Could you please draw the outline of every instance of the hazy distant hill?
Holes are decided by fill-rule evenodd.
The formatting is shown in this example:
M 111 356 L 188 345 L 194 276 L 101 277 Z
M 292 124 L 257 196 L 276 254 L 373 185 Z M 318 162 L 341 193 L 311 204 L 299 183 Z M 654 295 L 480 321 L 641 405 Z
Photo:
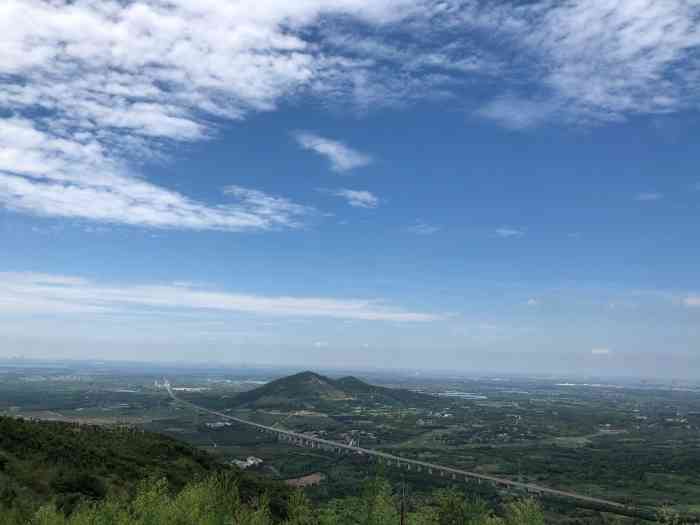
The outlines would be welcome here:
M 411 403 L 431 401 L 431 397 L 406 390 L 389 388 L 371 385 L 355 377 L 349 376 L 338 379 L 334 379 L 309 371 L 299 373 L 278 379 L 253 390 L 242 393 L 236 396 L 235 401 L 240 406 L 262 407 L 283 406 L 312 407 L 324 402 L 347 400 L 360 400 L 391 405 L 402 405 Z

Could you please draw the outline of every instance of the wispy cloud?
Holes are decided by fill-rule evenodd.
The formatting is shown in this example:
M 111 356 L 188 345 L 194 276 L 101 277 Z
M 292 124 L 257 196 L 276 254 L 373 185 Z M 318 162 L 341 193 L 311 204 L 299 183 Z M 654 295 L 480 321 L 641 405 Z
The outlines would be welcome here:
M 207 229 L 230 231 L 267 230 L 282 227 L 298 227 L 303 224 L 303 219 L 312 212 L 312 208 L 300 205 L 280 197 L 273 197 L 253 190 L 229 192 L 234 198 L 234 203 L 209 206 L 192 200 L 176 192 L 164 189 L 135 178 L 116 174 L 102 176 L 109 179 L 104 183 L 88 181 L 70 182 L 51 180 L 39 181 L 32 178 L 0 174 L 0 203 L 11 209 L 43 216 L 71 217 L 103 222 L 140 226 L 201 230 Z
M 506 95 L 490 101 L 476 111 L 476 115 L 496 121 L 501 125 L 514 130 L 521 130 L 535 127 L 551 119 L 559 110 L 555 102 L 544 100 L 534 100 L 510 95 Z
M 77 277 L 28 273 L 0 273 L 0 311 L 9 314 L 37 314 L 54 315 L 84 313 L 101 313 L 108 315 L 130 312 L 161 310 L 167 317 L 168 312 L 195 311 L 205 312 L 212 311 L 245 313 L 258 315 L 296 317 L 319 317 L 373 321 L 426 322 L 440 320 L 442 315 L 409 311 L 391 307 L 378 300 L 277 296 L 266 296 L 234 293 L 195 286 L 187 283 L 169 284 L 144 284 L 114 285 L 102 284 Z
M 683 304 L 688 307 L 700 307 L 700 295 L 689 295 L 684 298 L 683 299 Z
M 529 306 L 535 306 L 539 305 L 539 301 L 538 300 L 534 298 L 531 298 L 527 300 L 526 304 Z
M 441 227 L 427 223 L 419 219 L 416 223 L 406 228 L 408 232 L 419 235 L 431 235 L 439 231 Z
M 316 153 L 327 158 L 330 162 L 333 170 L 339 172 L 344 172 L 370 164 L 373 160 L 370 156 L 353 149 L 341 142 L 320 136 L 314 133 L 302 131 L 294 134 L 295 138 L 300 146 L 305 149 Z
M 215 122 L 244 119 L 250 112 L 272 111 L 291 97 L 308 96 L 330 103 L 372 108 L 434 98 L 461 97 L 465 87 L 485 78 L 498 87 L 491 100 L 469 99 L 479 114 L 511 127 L 527 128 L 549 121 L 610 121 L 641 113 L 666 113 L 700 106 L 697 86 L 700 81 L 700 4 L 683 0 L 648 2 L 641 9 L 637 0 L 590 0 L 486 3 L 473 1 L 363 0 L 284 2 L 165 0 L 125 2 L 5 0 L 0 3 L 0 32 L 3 36 L 3 53 L 0 65 L 0 205 L 25 213 L 154 227 L 240 231 L 269 228 L 267 219 L 223 202 L 202 202 L 147 180 L 138 167 L 145 161 L 167 158 L 177 143 L 205 140 L 217 135 Z M 341 142 L 303 131 L 296 136 L 302 146 L 328 158 L 334 171 L 345 172 L 371 163 L 371 157 Z
M 295 203 L 284 197 L 271 195 L 259 190 L 250 189 L 235 185 L 230 185 L 224 188 L 224 194 L 234 197 L 237 201 L 237 206 L 243 211 L 264 221 L 267 228 L 276 226 L 293 227 L 300 227 L 308 217 L 316 214 L 316 210 L 311 207 Z
M 594 355 L 608 355 L 612 352 L 610 348 L 604 347 L 598 347 L 591 349 L 591 354 Z
M 249 195 L 237 194 L 237 202 L 213 206 L 192 200 L 179 193 L 150 183 L 133 175 L 119 159 L 110 156 L 105 152 L 108 148 L 89 132 L 78 132 L 64 139 L 48 129 L 39 129 L 37 123 L 26 118 L 0 118 L 0 204 L 10 209 L 43 216 L 70 217 L 112 223 L 163 228 L 212 229 L 232 231 L 263 230 L 281 226 L 292 227 L 300 225 L 298 219 L 304 208 L 285 201 L 286 207 L 277 206 L 274 213 Z
M 525 234 L 525 230 L 504 226 L 496 229 L 495 233 L 502 238 L 506 238 L 521 237 Z
M 319 190 L 338 197 L 344 198 L 350 206 L 365 208 L 375 208 L 379 205 L 380 200 L 377 196 L 370 192 L 365 190 L 354 190 L 343 188 L 337 189 L 323 189 Z
M 640 201 L 656 201 L 660 200 L 664 198 L 664 194 L 657 192 L 643 192 L 635 195 L 635 200 Z
M 700 76 L 700 33 L 697 28 L 700 5 L 682 0 L 645 3 L 643 10 L 636 0 L 625 0 L 612 3 L 605 0 L 578 0 L 562 2 L 544 0 L 515 7 L 509 2 L 486 8 L 476 8 L 468 23 L 499 33 L 519 49 L 520 53 L 511 66 L 519 69 L 521 75 L 530 75 L 521 96 L 498 96 L 478 112 L 511 127 L 532 127 L 547 120 L 566 121 L 610 121 L 641 113 L 666 113 L 698 105 L 697 83 Z
M 274 110 L 279 100 L 303 89 L 329 93 L 346 66 L 305 41 L 301 30 L 323 15 L 345 13 L 365 23 L 382 24 L 398 19 L 392 12 L 402 1 L 343 3 L 331 6 L 319 0 L 302 4 L 275 2 L 263 6 L 244 1 L 235 5 L 223 0 L 202 3 L 189 0 L 174 2 L 50 2 L 27 0 L 7 0 L 0 3 L 0 31 L 3 35 L 3 56 L 0 65 L 0 110 L 0 205 L 21 212 L 47 216 L 71 217 L 137 226 L 234 231 L 264 229 L 289 223 L 256 213 L 250 206 L 196 201 L 176 191 L 147 181 L 137 167 L 144 161 L 163 158 L 175 143 L 208 139 L 216 133 L 213 120 L 242 119 L 250 112 Z M 336 160 L 340 169 L 351 168 L 369 160 L 348 150 L 348 157 Z

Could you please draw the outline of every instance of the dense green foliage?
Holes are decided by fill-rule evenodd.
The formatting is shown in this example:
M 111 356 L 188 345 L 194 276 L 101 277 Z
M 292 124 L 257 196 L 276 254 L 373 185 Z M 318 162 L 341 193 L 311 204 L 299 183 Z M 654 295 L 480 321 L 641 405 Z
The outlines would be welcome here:
M 154 525 L 158 524 L 207 525 L 229 524 L 262 525 L 281 523 L 292 525 L 334 525 L 398 523 L 401 504 L 388 482 L 377 477 L 366 482 L 360 495 L 335 499 L 315 506 L 300 492 L 293 492 L 277 483 L 219 465 L 208 455 L 170 438 L 124 428 L 102 428 L 97 426 L 35 421 L 0 417 L 0 522 L 4 525 Z M 543 524 L 542 512 L 531 500 L 525 500 L 504 505 L 499 518 L 482 500 L 468 500 L 457 491 L 441 490 L 417 504 L 406 502 L 406 520 L 410 525 L 505 524 Z
M 177 491 L 194 479 L 202 479 L 225 468 L 210 455 L 182 442 L 156 434 L 115 427 L 111 428 L 53 422 L 40 422 L 4 417 L 0 417 L 0 509 L 25 517 L 31 515 L 39 504 L 51 502 L 67 513 L 86 500 L 100 500 L 107 496 L 126 497 L 133 493 L 141 480 L 153 477 L 164 480 Z M 283 486 L 234 471 L 233 475 L 245 480 L 245 497 L 250 497 L 266 490 L 278 498 L 287 498 Z
M 172 495 L 165 479 L 143 483 L 134 497 L 129 499 L 108 498 L 101 502 L 84 504 L 68 517 L 51 505 L 41 507 L 28 522 L 12 521 L 7 516 L 7 525 L 30 523 L 32 525 L 213 525 L 271 525 L 278 522 L 287 525 L 379 525 L 399 523 L 401 508 L 387 481 L 376 479 L 367 482 L 362 497 L 338 499 L 322 506 L 313 507 L 301 492 L 292 493 L 289 498 L 286 517 L 278 520 L 270 507 L 269 497 L 265 494 L 248 504 L 242 500 L 237 481 L 228 474 L 218 474 L 207 479 L 189 484 L 178 493 Z M 408 525 L 544 525 L 544 517 L 537 504 L 530 500 L 511 502 L 504 507 L 501 518 L 479 500 L 468 500 L 455 491 L 441 491 L 420 508 L 407 510 L 405 518 Z

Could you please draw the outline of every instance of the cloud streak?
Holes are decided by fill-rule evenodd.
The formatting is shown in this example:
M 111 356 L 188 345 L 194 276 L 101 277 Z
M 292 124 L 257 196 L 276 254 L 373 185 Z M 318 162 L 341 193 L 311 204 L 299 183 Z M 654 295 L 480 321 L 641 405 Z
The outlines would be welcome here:
M 496 233 L 499 237 L 506 238 L 515 238 L 524 236 L 525 232 L 523 231 L 525 230 L 504 226 L 496 229 Z
M 169 312 L 191 311 L 206 312 L 215 311 L 270 316 L 349 319 L 371 321 L 418 322 L 428 322 L 442 319 L 441 315 L 409 311 L 391 307 L 378 300 L 324 298 L 314 297 L 266 296 L 233 293 L 194 286 L 189 283 L 136 285 L 111 285 L 101 284 L 77 277 L 28 273 L 0 273 L 0 311 L 9 314 L 40 314 L 51 315 L 89 313 L 113 315 L 143 311 L 163 310 L 165 315 Z
M 406 231 L 418 235 L 431 235 L 438 232 L 440 229 L 440 227 L 425 222 L 419 219 L 416 223 L 406 228 Z
M 683 299 L 683 304 L 687 307 L 700 307 L 700 295 L 689 295 Z
M 311 132 L 298 132 L 294 135 L 297 142 L 303 149 L 311 151 L 328 159 L 334 172 L 344 172 L 369 165 L 372 161 L 371 157 L 352 148 L 339 141 L 326 138 Z
M 312 208 L 293 203 L 285 198 L 271 196 L 256 190 L 226 192 L 234 197 L 235 203 L 213 207 L 198 203 L 179 194 L 130 177 L 115 177 L 114 185 L 77 184 L 61 182 L 39 182 L 16 176 L 0 174 L 0 202 L 8 208 L 44 216 L 81 218 L 89 220 L 127 225 L 198 230 L 255 231 L 300 227 L 313 212 Z
M 649 202 L 650 201 L 657 201 L 663 199 L 664 195 L 658 192 L 643 192 L 639 193 L 635 196 L 635 200 L 644 202 L 645 201 Z
M 320 190 L 331 194 L 332 195 L 345 199 L 350 206 L 364 208 L 374 208 L 378 207 L 380 200 L 377 196 L 370 192 L 365 190 L 354 190 L 343 188 L 332 190 Z

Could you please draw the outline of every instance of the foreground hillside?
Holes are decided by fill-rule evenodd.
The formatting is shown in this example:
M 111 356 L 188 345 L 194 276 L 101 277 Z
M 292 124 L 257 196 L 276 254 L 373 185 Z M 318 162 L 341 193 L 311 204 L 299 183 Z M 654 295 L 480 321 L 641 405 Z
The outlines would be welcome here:
M 362 496 L 335 500 L 323 506 L 312 506 L 301 492 L 292 493 L 289 498 L 285 517 L 277 519 L 271 508 L 269 498 L 265 495 L 252 502 L 243 502 L 236 481 L 226 474 L 218 474 L 208 479 L 191 483 L 178 493 L 172 495 L 165 480 L 142 484 L 134 498 L 109 499 L 97 504 L 85 504 L 68 517 L 51 506 L 45 506 L 38 510 L 30 521 L 31 525 L 197 525 L 272 525 L 278 523 L 286 525 L 395 525 L 401 520 L 401 504 L 387 482 L 377 479 L 367 481 Z M 455 491 L 441 491 L 414 507 L 403 505 L 405 522 L 411 525 L 544 525 L 544 515 L 533 500 L 514 501 L 504 506 L 499 517 L 481 501 L 467 499 Z M 18 525 L 23 522 L 7 520 L 3 525 Z
M 544 513 L 533 500 L 515 500 L 492 507 L 457 490 L 440 490 L 430 494 L 418 494 L 402 502 L 394 486 L 379 478 L 369 479 L 358 497 L 341 497 L 312 506 L 301 492 L 294 492 L 278 483 L 225 467 L 206 454 L 180 442 L 157 434 L 63 423 L 30 421 L 0 417 L 0 525 L 266 525 L 280 524 L 295 525 L 386 525 L 399 523 L 401 509 L 405 509 L 405 523 L 415 525 L 539 525 L 544 523 Z
M 0 417 L 0 509 L 22 516 L 32 513 L 39 504 L 52 503 L 68 513 L 85 500 L 98 500 L 107 496 L 125 497 L 135 492 L 142 479 L 165 479 L 173 489 L 180 490 L 191 480 L 201 479 L 227 469 L 211 456 L 184 443 L 158 434 L 122 429 L 53 422 L 42 422 Z M 245 497 L 252 498 L 265 491 L 276 493 L 284 489 L 271 482 L 259 480 L 247 475 L 242 486 Z M 243 473 L 233 473 L 243 479 Z
M 395 389 L 371 385 L 351 376 L 335 379 L 330 378 L 310 371 L 306 371 L 272 381 L 258 388 L 237 395 L 233 401 L 239 406 L 255 408 L 270 407 L 284 407 L 313 408 L 324 402 L 359 400 L 392 406 L 403 405 L 411 403 L 426 403 L 434 400 L 429 396 L 401 389 Z
M 395 524 L 399 522 L 400 502 L 386 481 L 374 478 L 366 482 L 362 496 L 338 499 L 313 507 L 300 492 L 292 492 L 279 484 L 218 465 L 210 456 L 178 441 L 155 434 L 121 429 L 51 422 L 42 422 L 0 417 L 0 525 L 103 525 L 270 525 L 274 523 L 305 525 Z M 409 500 L 406 505 L 407 523 L 418 525 L 440 525 L 448 523 L 479 525 L 543 524 L 542 512 L 531 500 L 513 502 L 499 509 L 500 518 L 481 501 L 467 499 L 455 491 L 440 491 L 418 502 Z

